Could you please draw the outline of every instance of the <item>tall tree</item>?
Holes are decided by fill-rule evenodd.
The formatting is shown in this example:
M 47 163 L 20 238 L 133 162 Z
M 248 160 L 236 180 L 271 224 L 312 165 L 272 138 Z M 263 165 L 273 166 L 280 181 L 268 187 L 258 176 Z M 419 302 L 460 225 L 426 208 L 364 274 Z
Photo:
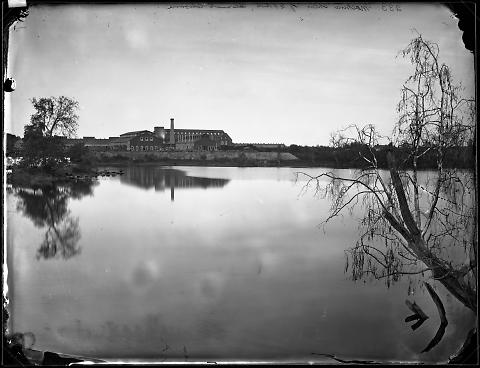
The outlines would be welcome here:
M 77 101 L 68 97 L 60 96 L 61 97 L 38 98 L 32 98 L 31 101 L 36 112 L 31 117 L 31 125 L 40 128 L 44 136 L 50 137 L 57 135 L 67 137 L 74 137 L 78 126 L 78 117 L 77 112 L 79 105 Z
M 24 163 L 28 166 L 40 166 L 45 169 L 52 169 L 65 162 L 67 154 L 65 150 L 64 142 L 64 138 L 75 136 L 76 131 L 78 127 L 78 118 L 77 111 L 79 107 L 78 102 L 70 98 L 63 96 L 58 97 L 42 98 L 33 98 L 31 101 L 35 110 L 30 120 L 30 124 L 25 126 L 23 151 Z
M 366 162 L 366 168 L 355 172 L 352 177 L 343 177 L 334 171 L 315 176 L 309 176 L 308 184 L 315 183 L 317 192 L 329 197 L 331 201 L 330 213 L 325 223 L 347 210 L 361 204 L 364 212 L 360 220 L 361 235 L 355 245 L 347 251 L 346 270 L 350 269 L 355 280 L 367 277 L 384 278 L 388 286 L 403 275 L 427 275 L 438 281 L 456 298 L 476 314 L 477 231 L 476 222 L 476 197 L 475 174 L 473 170 L 465 171 L 444 167 L 445 155 L 448 149 L 465 146 L 475 138 L 474 100 L 462 96 L 463 89 L 460 84 L 455 84 L 449 67 L 440 62 L 438 45 L 417 36 L 400 54 L 409 60 L 414 70 L 401 88 L 401 97 L 398 107 L 399 119 L 395 126 L 392 138 L 381 137 L 373 124 L 365 127 L 352 126 L 333 137 L 333 144 L 340 145 L 353 141 L 360 144 L 359 157 Z M 434 155 L 436 162 L 436 171 L 428 176 L 419 172 L 418 165 L 427 154 Z M 388 171 L 380 171 L 377 158 L 380 143 L 390 143 L 387 154 Z M 397 159 L 393 146 L 401 146 L 409 152 L 408 163 Z

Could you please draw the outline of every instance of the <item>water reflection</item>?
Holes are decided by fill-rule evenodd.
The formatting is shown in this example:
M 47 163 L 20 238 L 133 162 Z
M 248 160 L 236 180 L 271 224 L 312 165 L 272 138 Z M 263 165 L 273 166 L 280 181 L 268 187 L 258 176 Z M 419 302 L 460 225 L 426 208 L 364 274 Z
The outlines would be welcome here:
M 194 188 L 222 188 L 231 180 L 227 179 L 189 176 L 184 171 L 176 169 L 148 166 L 133 166 L 125 168 L 125 173 L 120 179 L 122 183 L 131 184 L 138 187 L 146 189 L 155 188 L 155 191 L 164 191 L 165 189 L 170 188 L 171 196 L 171 200 L 174 201 L 175 192 L 175 188 L 185 189 Z
M 19 199 L 28 209 L 9 211 L 12 232 L 9 259 L 12 300 L 12 331 L 31 331 L 36 337 L 35 349 L 102 359 L 149 359 L 173 361 L 196 360 L 285 360 L 330 362 L 331 358 L 311 353 L 330 354 L 345 360 L 381 360 L 439 362 L 444 360 L 461 345 L 476 319 L 473 313 L 465 313 L 464 307 L 441 287 L 437 291 L 444 302 L 448 321 L 443 337 L 433 348 L 428 342 L 435 336 L 439 326 L 437 310 L 426 289 L 418 287 L 415 293 L 408 293 L 408 300 L 415 301 L 430 318 L 414 331 L 404 321 L 410 311 L 405 304 L 406 293 L 411 281 L 404 279 L 387 289 L 379 282 L 353 284 L 344 272 L 344 245 L 352 242 L 358 235 L 355 221 L 348 217 L 333 223 L 326 234 L 317 226 L 329 209 L 328 202 L 297 195 L 300 187 L 289 180 L 295 170 L 284 168 L 264 171 L 254 168 L 222 170 L 217 168 L 182 168 L 186 173 L 164 168 L 143 167 L 138 170 L 123 168 L 125 175 L 101 179 L 92 197 L 69 202 L 66 194 L 82 196 L 92 189 L 87 186 L 83 192 L 70 187 L 37 190 L 37 198 L 30 198 L 33 191 L 26 190 Z M 82 255 L 67 262 L 37 262 L 32 259 L 32 242 L 37 249 L 53 220 L 79 216 L 82 237 L 75 247 L 82 246 Z M 188 176 L 224 177 L 231 181 L 203 180 L 208 183 L 220 182 L 224 189 L 180 191 L 182 198 L 167 206 L 163 194 L 138 188 L 164 188 L 167 197 L 171 177 L 180 174 L 173 184 Z M 192 210 L 192 199 L 202 211 L 201 216 Z M 49 215 L 47 203 L 58 210 L 56 215 Z M 420 285 L 423 279 L 419 277 L 411 280 L 413 286 Z M 9 204 L 15 202 L 8 193 Z M 430 350 L 421 353 L 429 344 Z
M 19 199 L 17 206 L 17 210 L 22 212 L 25 216 L 32 220 L 35 225 L 40 228 L 47 228 L 42 242 L 37 250 L 36 259 L 50 259 L 58 257 L 64 259 L 68 259 L 80 253 L 80 248 L 78 244 L 81 236 L 78 217 L 72 216 L 68 206 L 68 201 L 70 198 L 79 199 L 84 196 L 92 194 L 93 181 L 78 181 L 56 185 L 42 186 L 34 188 L 14 188 L 14 193 Z

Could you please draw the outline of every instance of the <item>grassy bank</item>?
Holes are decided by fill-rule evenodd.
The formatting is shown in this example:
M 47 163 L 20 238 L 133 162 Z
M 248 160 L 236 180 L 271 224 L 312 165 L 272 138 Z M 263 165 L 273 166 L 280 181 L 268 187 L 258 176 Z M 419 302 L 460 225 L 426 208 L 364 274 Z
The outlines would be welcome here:
M 198 166 L 262 167 L 319 167 L 345 169 L 359 169 L 367 167 L 367 163 L 361 156 L 371 157 L 371 152 L 363 146 L 353 146 L 339 148 L 327 147 L 304 147 L 292 145 L 281 150 L 257 150 L 253 149 L 245 150 L 224 150 L 212 152 L 188 152 L 184 151 L 160 152 L 95 152 L 95 164 L 121 165 L 150 163 L 173 166 L 179 165 Z M 473 169 L 475 165 L 475 156 L 472 147 L 458 147 L 445 150 L 443 168 Z M 412 169 L 413 167 L 410 151 L 406 148 L 390 147 L 384 146 L 375 150 L 378 168 L 388 169 L 386 154 L 391 149 L 395 154 L 402 169 Z M 434 170 L 438 167 L 435 152 L 430 151 L 417 162 L 417 168 L 423 170 Z

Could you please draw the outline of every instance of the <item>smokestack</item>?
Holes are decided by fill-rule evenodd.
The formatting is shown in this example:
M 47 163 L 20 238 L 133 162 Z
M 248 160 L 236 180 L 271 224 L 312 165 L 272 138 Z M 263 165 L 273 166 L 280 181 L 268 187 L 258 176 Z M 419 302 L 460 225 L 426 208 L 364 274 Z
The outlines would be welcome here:
M 170 144 L 174 144 L 175 143 L 174 130 L 174 118 L 171 118 L 170 121 L 171 122 L 170 125 Z

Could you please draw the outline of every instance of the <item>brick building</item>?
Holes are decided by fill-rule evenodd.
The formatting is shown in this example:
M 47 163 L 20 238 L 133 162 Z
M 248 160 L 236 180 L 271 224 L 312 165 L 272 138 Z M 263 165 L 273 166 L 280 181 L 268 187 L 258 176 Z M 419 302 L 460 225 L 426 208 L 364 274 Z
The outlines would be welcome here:
M 233 146 L 232 140 L 229 135 L 222 130 L 182 129 L 175 129 L 173 117 L 170 121 L 170 128 L 166 129 L 162 126 L 155 126 L 153 132 L 146 130 L 140 130 L 123 133 L 118 137 L 110 137 L 107 139 L 98 139 L 94 137 L 83 137 L 83 139 L 67 139 L 66 144 L 70 146 L 78 143 L 82 143 L 86 146 L 99 151 L 106 151 L 110 150 L 121 151 L 148 151 L 171 150 L 187 151 L 200 150 L 216 150 L 223 146 Z

